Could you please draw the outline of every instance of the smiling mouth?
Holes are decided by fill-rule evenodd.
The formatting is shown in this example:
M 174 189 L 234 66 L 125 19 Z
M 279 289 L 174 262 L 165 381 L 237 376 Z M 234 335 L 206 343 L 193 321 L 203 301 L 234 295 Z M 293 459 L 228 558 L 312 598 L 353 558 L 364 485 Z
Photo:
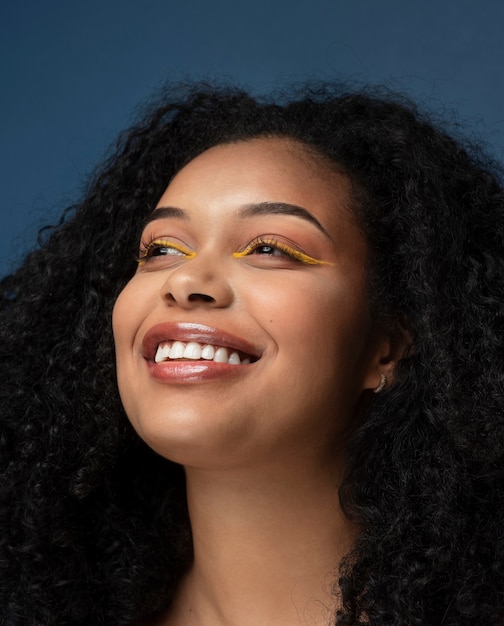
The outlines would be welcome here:
M 232 365 L 244 365 L 249 364 L 257 360 L 257 357 L 235 350 L 222 346 L 201 343 L 194 341 L 185 342 L 176 340 L 178 341 L 164 341 L 158 345 L 154 358 L 155 363 L 178 360 L 202 361 L 212 361 L 218 363 L 224 363 Z

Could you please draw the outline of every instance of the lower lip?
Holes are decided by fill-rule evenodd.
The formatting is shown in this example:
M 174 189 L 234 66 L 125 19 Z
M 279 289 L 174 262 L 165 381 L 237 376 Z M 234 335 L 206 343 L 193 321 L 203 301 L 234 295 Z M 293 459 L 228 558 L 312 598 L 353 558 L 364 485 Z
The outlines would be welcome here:
M 241 375 L 250 365 L 232 365 L 225 363 L 219 363 L 212 361 L 174 361 L 165 361 L 158 363 L 149 362 L 150 373 L 155 380 L 162 383 L 190 384 L 234 377 Z

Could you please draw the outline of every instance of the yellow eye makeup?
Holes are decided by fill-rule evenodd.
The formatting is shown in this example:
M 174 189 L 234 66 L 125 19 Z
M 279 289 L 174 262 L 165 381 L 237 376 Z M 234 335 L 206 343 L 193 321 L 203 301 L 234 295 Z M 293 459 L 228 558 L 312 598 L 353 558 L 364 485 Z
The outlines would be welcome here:
M 331 263 L 313 257 L 273 237 L 261 237 L 256 238 L 244 248 L 232 254 L 233 258 L 241 258 L 252 257 L 256 259 L 275 259 L 279 261 L 291 261 L 306 265 L 331 265 Z M 161 261 L 176 261 L 181 259 L 188 260 L 196 257 L 196 252 L 192 250 L 180 242 L 169 238 L 157 238 L 146 243 L 142 242 L 137 262 L 139 267 L 157 259 Z
M 266 256 L 291 259 L 307 265 L 331 265 L 331 263 L 314 258 L 299 250 L 293 248 L 286 244 L 275 239 L 261 238 L 256 239 L 245 247 L 243 250 L 233 253 L 233 258 L 242 258 L 256 254 L 259 256 Z
M 160 238 L 161 239 L 155 239 L 147 243 L 142 243 L 137 262 L 140 267 L 151 259 L 158 257 L 173 257 L 171 258 L 182 257 L 188 259 L 194 258 L 196 253 L 183 245 L 172 240 Z

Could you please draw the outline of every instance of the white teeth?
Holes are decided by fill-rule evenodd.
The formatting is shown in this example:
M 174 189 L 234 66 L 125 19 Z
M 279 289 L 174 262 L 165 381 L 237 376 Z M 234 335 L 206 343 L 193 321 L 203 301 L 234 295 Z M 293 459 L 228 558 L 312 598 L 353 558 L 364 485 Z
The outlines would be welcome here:
M 237 364 L 237 365 L 241 364 L 240 358 L 238 353 L 237 352 L 233 352 L 229 357 L 228 362 L 230 364 Z
M 183 358 L 185 349 L 185 344 L 180 341 L 175 341 L 172 346 L 170 352 L 170 358 L 173 359 Z
M 196 342 L 189 342 L 186 346 L 183 355 L 184 358 L 194 360 L 200 360 L 202 353 L 202 349 L 200 345 Z
M 215 362 L 226 363 L 228 362 L 228 351 L 227 349 L 223 347 L 219 347 L 215 352 L 213 359 Z
M 203 347 L 203 348 L 201 352 L 201 357 L 206 360 L 211 360 L 214 358 L 215 350 L 213 346 L 208 344 Z
M 170 357 L 170 346 L 169 344 L 161 345 L 161 343 L 158 347 L 155 357 L 155 362 L 158 363 Z
M 239 353 L 234 351 L 230 354 L 228 349 L 224 347 L 218 347 L 207 344 L 204 345 L 194 341 L 187 342 L 187 344 L 181 341 L 174 341 L 173 343 L 169 342 L 165 342 L 159 345 L 153 360 L 157 363 L 171 359 L 177 359 L 198 360 L 203 359 L 220 363 L 226 363 L 234 365 L 246 364 L 250 364 L 250 358 L 245 358 L 241 361 Z

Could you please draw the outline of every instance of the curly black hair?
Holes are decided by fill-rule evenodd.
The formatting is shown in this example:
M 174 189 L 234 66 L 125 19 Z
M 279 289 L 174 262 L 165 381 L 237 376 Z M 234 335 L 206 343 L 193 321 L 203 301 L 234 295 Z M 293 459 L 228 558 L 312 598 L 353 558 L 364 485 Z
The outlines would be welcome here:
M 216 144 L 265 137 L 293 137 L 346 173 L 353 184 L 353 208 L 371 249 L 370 285 L 376 314 L 409 331 L 414 346 L 398 366 L 394 386 L 377 396 L 350 443 L 348 469 L 339 494 L 345 513 L 359 524 L 361 534 L 339 569 L 343 607 L 334 618 L 337 625 L 408 626 L 490 626 L 504 623 L 504 201 L 500 168 L 476 148 L 452 138 L 404 98 L 376 89 L 351 90 L 337 85 L 307 85 L 289 97 L 255 98 L 240 89 L 201 84 L 167 89 L 145 113 L 142 121 L 120 137 L 114 152 L 89 182 L 83 202 L 71 208 L 20 268 L 1 281 L 0 564 L 0 622 L 19 626 L 57 624 L 131 624 L 165 610 L 193 556 L 182 467 L 157 456 L 132 432 L 117 391 L 111 321 L 113 302 L 133 273 L 141 225 L 176 172 L 194 157 Z

